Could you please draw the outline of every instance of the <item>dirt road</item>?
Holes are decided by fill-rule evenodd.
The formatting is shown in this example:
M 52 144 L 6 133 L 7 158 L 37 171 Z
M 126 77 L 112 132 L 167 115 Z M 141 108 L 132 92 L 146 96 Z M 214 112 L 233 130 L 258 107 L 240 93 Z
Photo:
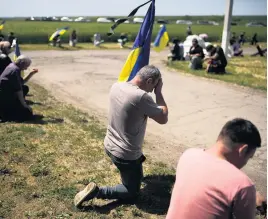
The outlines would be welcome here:
M 266 188 L 267 184 L 266 179 L 267 171 L 266 167 L 267 159 L 267 138 L 266 134 L 267 130 L 266 104 L 267 98 L 265 93 L 260 92 L 250 89 L 230 85 L 223 83 L 177 73 L 166 68 L 161 60 L 166 57 L 166 52 L 158 54 L 152 52 L 151 64 L 155 65 L 161 69 L 163 75 L 164 85 L 164 95 L 170 111 L 168 124 L 162 126 L 150 121 L 148 125 L 146 139 L 147 145 L 144 152 L 159 161 L 162 161 L 175 167 L 178 159 L 181 154 L 186 148 L 195 147 L 209 147 L 214 143 L 221 128 L 227 120 L 237 117 L 243 117 L 249 119 L 257 125 L 261 133 L 263 142 L 261 147 L 257 152 L 255 157 L 249 163 L 244 171 L 257 183 L 257 188 L 266 194 Z M 77 107 L 99 116 L 106 123 L 108 104 L 108 95 L 111 85 L 115 82 L 129 52 L 125 50 L 118 51 L 105 51 L 98 50 L 94 51 L 79 51 L 71 52 L 49 51 L 43 51 L 27 52 L 26 54 L 33 58 L 33 67 L 38 67 L 41 72 L 32 79 L 49 90 L 59 99 L 71 103 Z

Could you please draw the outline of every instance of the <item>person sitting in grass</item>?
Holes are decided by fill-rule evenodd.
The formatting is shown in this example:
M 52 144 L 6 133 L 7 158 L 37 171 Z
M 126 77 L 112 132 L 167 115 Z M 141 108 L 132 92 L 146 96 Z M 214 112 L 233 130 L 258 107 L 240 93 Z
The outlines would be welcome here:
M 21 54 L 16 60 L 15 63 L 10 63 L 3 72 L 0 77 L 0 119 L 3 121 L 15 121 L 20 122 L 27 121 L 33 119 L 33 115 L 32 110 L 26 103 L 25 98 L 23 92 L 23 83 L 21 79 L 21 71 L 26 70 L 31 64 L 31 59 Z M 32 71 L 25 79 L 24 82 L 27 82 L 34 74 L 38 72 L 37 68 Z
M 232 44 L 231 45 L 233 49 L 233 55 L 237 57 L 243 57 L 243 49 L 242 49 L 240 44 L 237 42 L 235 42 Z
M 189 51 L 190 60 L 190 64 L 189 67 L 194 70 L 202 69 L 202 65 L 204 56 L 203 49 L 198 43 L 198 41 L 197 39 L 193 39 L 192 42 L 192 46 Z
M 109 186 L 99 187 L 93 182 L 89 183 L 86 187 L 75 196 L 74 201 L 75 206 L 79 208 L 83 202 L 88 201 L 94 198 L 105 199 L 116 199 L 125 202 L 133 202 L 137 199 L 140 189 L 143 176 L 143 164 L 145 157 L 142 152 L 142 144 L 143 144 L 148 117 L 160 124 L 165 124 L 168 120 L 168 109 L 162 93 L 162 88 L 163 84 L 160 71 L 155 66 L 144 66 L 131 81 L 115 83 L 112 87 L 110 93 L 110 101 L 109 122 L 105 139 L 104 141 L 105 151 L 119 171 L 122 183 L 115 186 Z M 156 104 L 148 93 L 154 91 L 156 98 Z
M 214 146 L 208 149 L 194 148 L 186 150 L 180 158 L 177 167 L 176 179 L 172 194 L 171 200 L 166 219 L 223 219 L 227 218 L 246 219 L 255 219 L 256 208 L 265 204 L 265 199 L 258 193 L 256 193 L 255 185 L 244 172 L 240 171 L 254 155 L 256 151 L 261 145 L 261 139 L 260 134 L 256 126 L 248 120 L 237 118 L 227 122 L 223 127 Z
M 227 65 L 227 60 L 224 53 L 223 49 L 219 46 L 215 47 L 213 45 L 209 45 L 206 47 L 206 51 L 211 55 L 206 56 L 204 60 L 209 60 L 208 63 L 208 65 L 206 71 L 209 73 L 222 74 L 226 73 L 225 69 Z

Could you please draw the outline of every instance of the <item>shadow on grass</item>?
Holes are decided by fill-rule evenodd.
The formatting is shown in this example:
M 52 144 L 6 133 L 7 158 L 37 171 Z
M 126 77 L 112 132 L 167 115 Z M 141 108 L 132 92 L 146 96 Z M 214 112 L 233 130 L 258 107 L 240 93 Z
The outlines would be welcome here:
M 141 189 L 141 193 L 139 197 L 136 202 L 128 203 L 117 200 L 118 201 L 113 201 L 105 205 L 101 206 L 94 205 L 84 206 L 79 210 L 84 212 L 89 211 L 94 211 L 101 214 L 108 214 L 114 209 L 123 205 L 135 205 L 139 209 L 144 212 L 152 214 L 162 215 L 166 214 L 169 206 L 171 195 L 173 185 L 175 181 L 175 175 L 149 175 L 143 178 L 143 182 L 145 185 L 143 189 Z

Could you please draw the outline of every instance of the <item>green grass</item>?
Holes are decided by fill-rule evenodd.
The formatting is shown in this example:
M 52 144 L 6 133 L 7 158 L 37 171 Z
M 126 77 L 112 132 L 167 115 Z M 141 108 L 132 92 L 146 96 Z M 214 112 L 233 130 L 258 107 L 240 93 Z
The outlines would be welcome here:
M 229 73 L 224 75 L 206 74 L 205 69 L 201 70 L 196 70 L 196 71 L 189 69 L 189 62 L 185 61 L 175 62 L 167 62 L 168 66 L 177 70 L 180 72 L 191 74 L 197 76 L 224 81 L 229 83 L 233 83 L 239 85 L 245 86 L 262 90 L 267 90 L 267 62 L 266 57 L 252 57 L 247 56 L 243 57 L 240 57 L 229 59 L 228 64 L 226 71 Z
M 121 182 L 118 172 L 103 151 L 103 140 L 105 133 L 105 129 L 97 120 L 69 105 L 57 101 L 45 90 L 36 84 L 30 84 L 31 90 L 28 100 L 35 113 L 44 115 L 44 119 L 31 123 L 18 124 L 14 123 L 0 123 L 0 186 L 1 190 L 0 203 L 0 218 L 13 219 L 31 218 L 72 219 L 119 219 L 146 218 L 150 219 L 159 218 L 164 218 L 169 205 L 171 192 L 175 179 L 175 171 L 164 164 L 153 162 L 149 157 L 144 164 L 145 177 L 143 181 L 141 195 L 135 205 L 124 205 L 111 201 L 93 200 L 81 211 L 74 208 L 73 201 L 74 195 L 92 180 L 96 181 L 99 185 L 113 185 Z M 261 219 L 258 215 L 256 218 Z
M 49 95 L 47 91 L 32 83 L 30 92 L 33 96 L 28 97 L 35 113 L 44 115 L 44 119 L 31 124 L 0 123 L 0 186 L 1 190 L 0 203 L 0 218 L 11 219 L 34 218 L 75 218 L 83 219 L 90 218 L 94 219 L 115 218 L 163 218 L 168 208 L 171 191 L 175 178 L 175 171 L 162 163 L 151 162 L 149 156 L 144 166 L 145 177 L 142 186 L 142 193 L 136 205 L 121 205 L 111 201 L 95 200 L 81 211 L 74 208 L 73 203 L 74 195 L 93 179 L 100 185 L 114 185 L 120 182 L 120 177 L 117 170 L 105 154 L 103 147 L 103 141 L 106 129 L 95 119 L 71 106 L 57 101 Z
M 47 43 L 49 38 L 54 31 L 58 28 L 66 26 L 70 26 L 71 30 L 76 28 L 79 38 L 79 42 L 92 42 L 93 35 L 97 32 L 101 33 L 103 38 L 107 42 L 116 42 L 121 32 L 127 33 L 130 41 L 134 41 L 140 27 L 140 24 L 123 24 L 118 27 L 115 31 L 116 32 L 113 36 L 109 37 L 105 34 L 109 31 L 112 24 L 94 23 L 61 22 L 44 22 L 34 21 L 8 20 L 5 25 L 3 32 L 6 36 L 8 32 L 13 31 L 19 39 L 19 42 L 29 44 L 33 44 Z M 223 29 L 222 25 L 214 26 L 192 25 L 192 30 L 194 34 L 207 33 L 210 41 L 220 41 Z M 258 33 L 259 40 L 263 42 L 267 40 L 267 27 L 254 27 L 236 26 L 232 26 L 231 32 L 237 32 L 237 36 L 240 32 L 244 31 L 246 32 L 246 36 L 249 40 L 254 33 Z M 167 24 L 167 28 L 170 38 L 178 37 L 179 39 L 184 40 L 186 36 L 186 25 Z M 156 35 L 159 30 L 159 25 L 155 24 L 153 31 L 153 40 L 155 39 Z M 70 31 L 68 31 L 62 38 L 64 42 L 68 42 Z

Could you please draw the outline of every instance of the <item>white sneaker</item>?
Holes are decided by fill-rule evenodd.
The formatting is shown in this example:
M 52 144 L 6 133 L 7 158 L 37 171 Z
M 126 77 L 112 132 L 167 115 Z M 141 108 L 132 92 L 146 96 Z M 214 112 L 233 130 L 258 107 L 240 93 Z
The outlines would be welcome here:
M 77 207 L 79 207 L 84 201 L 88 201 L 94 198 L 98 193 L 99 189 L 97 185 L 93 182 L 90 183 L 81 191 L 75 195 L 74 201 L 74 205 Z

